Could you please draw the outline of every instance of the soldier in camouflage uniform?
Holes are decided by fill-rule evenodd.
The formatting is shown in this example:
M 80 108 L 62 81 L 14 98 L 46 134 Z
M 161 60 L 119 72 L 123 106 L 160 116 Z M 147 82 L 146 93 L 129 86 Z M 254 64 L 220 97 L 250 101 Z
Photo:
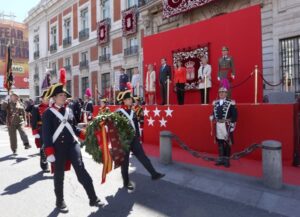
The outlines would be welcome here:
M 231 95 L 231 83 L 232 79 L 235 79 L 235 69 L 233 57 L 229 56 L 228 54 L 229 48 L 224 46 L 222 49 L 222 56 L 223 57 L 219 58 L 218 65 L 218 79 L 220 82 L 220 87 L 225 87 L 228 91 L 228 97 L 232 96 Z
M 11 94 L 7 99 L 7 101 L 4 101 L 2 105 L 2 110 L 6 110 L 7 114 L 6 122 L 10 139 L 10 141 L 11 149 L 14 155 L 16 155 L 17 149 L 17 133 L 16 135 L 17 130 L 19 131 L 21 139 L 22 139 L 25 149 L 28 149 L 32 147 L 29 144 L 28 137 L 25 132 L 24 129 L 24 124 L 26 121 L 25 114 L 25 110 L 23 106 L 20 102 L 19 100 L 19 96 L 15 93 L 11 93 Z

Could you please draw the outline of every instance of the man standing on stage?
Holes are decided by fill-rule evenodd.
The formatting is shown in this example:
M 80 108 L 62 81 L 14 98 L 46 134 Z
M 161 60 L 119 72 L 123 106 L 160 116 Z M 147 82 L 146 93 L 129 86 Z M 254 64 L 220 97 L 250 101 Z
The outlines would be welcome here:
M 229 158 L 231 154 L 231 146 L 233 143 L 233 133 L 235 129 L 237 118 L 237 110 L 235 105 L 235 101 L 228 99 L 227 100 L 227 96 L 228 90 L 222 86 L 219 90 L 219 99 L 213 102 L 213 115 L 210 116 L 210 120 L 215 122 L 215 136 L 218 143 L 219 159 L 216 164 L 217 166 L 222 165 L 226 167 L 230 167 L 230 162 Z
M 167 80 L 169 79 L 171 82 L 171 68 L 168 64 L 167 66 L 166 58 L 162 58 L 161 60 L 161 64 L 159 76 L 159 80 L 161 92 L 162 101 L 162 105 L 165 105 L 167 102 L 167 87 L 168 83 Z
M 41 104 L 33 106 L 31 113 L 32 115 L 31 123 L 32 129 L 32 133 L 35 138 L 35 143 L 37 148 L 40 148 L 40 166 L 43 172 L 49 172 L 48 163 L 46 159 L 46 157 L 42 137 L 42 116 L 43 114 L 49 106 L 49 101 L 47 97 L 47 90 L 45 90 L 40 98 L 42 100 Z
M 127 91 L 119 93 L 117 99 L 122 102 L 122 107 L 115 112 L 118 112 L 127 119 L 133 128 L 135 132 L 135 135 L 133 140 L 130 145 L 129 149 L 130 150 L 126 152 L 123 163 L 121 167 L 121 171 L 123 180 L 123 183 L 124 187 L 130 190 L 133 190 L 134 188 L 133 184 L 129 181 L 129 176 L 128 172 L 129 164 L 129 157 L 130 151 L 132 151 L 134 155 L 143 165 L 151 175 L 152 179 L 153 180 L 157 180 L 165 176 L 164 175 L 164 174 L 159 173 L 154 169 L 152 164 L 148 157 L 146 155 L 142 146 L 140 139 L 140 134 L 138 121 L 137 116 L 133 109 L 132 110 L 133 100 L 134 100 L 130 90 L 127 90 Z
M 65 170 L 70 168 L 70 163 L 74 169 L 79 182 L 84 188 L 88 196 L 90 206 L 102 206 L 102 204 L 96 195 L 92 180 L 89 174 L 86 170 L 83 162 L 78 138 L 84 139 L 85 135 L 85 131 L 76 127 L 73 120 L 74 116 L 71 112 L 71 109 L 66 106 L 66 100 L 72 96 L 64 89 L 62 84 L 58 83 L 50 87 L 48 97 L 52 97 L 55 103 L 45 111 L 42 118 L 43 122 L 42 128 L 43 140 L 45 147 L 45 152 L 47 157 L 47 161 L 53 163 L 54 173 L 54 190 L 56 197 L 56 207 L 61 212 L 68 212 L 64 199 L 63 187 L 64 183 L 64 174 Z
M 119 86 L 120 91 L 125 91 L 127 88 L 127 84 L 129 81 L 128 75 L 125 73 L 125 69 L 123 68 L 121 68 L 120 71 Z
M 2 110 L 5 110 L 7 115 L 6 118 L 6 122 L 10 139 L 10 143 L 11 149 L 14 155 L 18 154 L 17 153 L 17 135 L 16 133 L 18 129 L 21 138 L 23 142 L 25 149 L 27 149 L 31 148 L 30 143 L 29 145 L 28 137 L 24 130 L 24 125 L 26 121 L 25 109 L 19 100 L 19 96 L 15 93 L 11 93 L 2 104 Z
M 228 91 L 229 89 L 229 98 L 231 94 L 231 80 L 234 79 L 235 79 L 235 68 L 234 64 L 233 57 L 229 56 L 228 54 L 229 48 L 224 46 L 222 49 L 222 56 L 223 57 L 219 58 L 218 65 L 218 79 L 220 82 L 220 87 L 225 87 Z

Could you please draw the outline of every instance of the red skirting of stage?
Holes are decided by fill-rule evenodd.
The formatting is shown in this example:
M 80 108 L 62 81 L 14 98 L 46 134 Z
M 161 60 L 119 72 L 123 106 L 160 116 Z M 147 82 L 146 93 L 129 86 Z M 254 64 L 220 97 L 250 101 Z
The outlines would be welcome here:
M 260 104 L 256 105 L 252 104 L 237 104 L 238 114 L 238 120 L 234 138 L 233 152 L 238 152 L 254 143 L 260 143 L 265 140 L 279 140 L 282 144 L 283 172 L 283 179 L 286 184 L 300 185 L 300 177 L 299 168 L 293 167 L 292 164 L 295 148 L 300 146 L 298 142 L 299 135 L 298 114 L 300 112 L 298 104 Z M 186 105 L 182 106 L 174 105 L 169 106 L 144 106 L 145 113 L 144 136 L 144 148 L 150 156 L 159 157 L 159 135 L 161 131 L 166 130 L 170 131 L 178 136 L 190 147 L 195 150 L 217 156 L 217 145 L 214 143 L 213 138 L 210 134 L 210 125 L 209 116 L 212 111 L 212 105 Z M 261 177 L 262 175 L 261 150 L 259 149 L 246 157 L 236 161 L 231 161 L 232 165 L 229 169 L 215 166 L 213 162 L 208 162 L 195 158 L 181 148 L 175 143 L 173 143 L 172 157 L 174 161 L 181 162 L 214 169 L 223 170 L 248 176 Z M 94 115 L 98 114 L 98 107 L 94 106 Z M 112 111 L 120 106 L 110 106 Z
M 292 164 L 295 147 L 299 145 L 297 140 L 299 131 L 298 120 L 298 104 L 237 104 L 238 114 L 238 120 L 234 136 L 234 143 L 232 147 L 232 152 L 237 152 L 241 151 L 253 143 L 259 144 L 265 140 L 279 140 L 282 144 L 282 158 L 285 165 L 290 165 Z M 183 106 L 175 105 L 169 106 L 144 106 L 145 120 L 143 132 L 144 136 L 144 143 L 153 145 L 159 148 L 159 135 L 161 131 L 168 130 L 175 134 L 191 148 L 198 151 L 213 154 L 217 154 L 217 147 L 211 134 L 211 126 L 209 118 L 212 112 L 212 105 L 185 105 Z M 256 151 L 247 157 L 248 159 L 261 160 L 261 151 Z M 96 106 L 94 110 L 94 116 L 99 112 Z M 174 147 L 178 147 L 178 144 L 173 143 Z M 118 107 L 110 107 L 113 110 Z

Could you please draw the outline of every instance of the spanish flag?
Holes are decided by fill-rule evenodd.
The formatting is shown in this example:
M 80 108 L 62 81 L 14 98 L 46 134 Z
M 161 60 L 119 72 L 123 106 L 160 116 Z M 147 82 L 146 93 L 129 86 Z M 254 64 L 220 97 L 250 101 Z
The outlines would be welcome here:
M 5 70 L 6 74 L 5 72 L 4 86 L 7 90 L 8 92 L 10 91 L 13 84 L 14 78 L 13 79 L 12 68 L 11 70 L 12 66 L 11 49 L 10 44 L 7 48 L 6 55 L 6 63 Z

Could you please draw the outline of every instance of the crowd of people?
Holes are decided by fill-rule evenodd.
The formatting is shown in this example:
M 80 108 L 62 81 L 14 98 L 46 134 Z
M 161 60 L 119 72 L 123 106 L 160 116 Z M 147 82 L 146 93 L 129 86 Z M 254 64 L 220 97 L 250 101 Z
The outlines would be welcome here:
M 85 137 L 85 129 L 78 125 L 82 123 L 86 125 L 93 120 L 95 112 L 99 114 L 111 111 L 108 106 L 109 102 L 108 98 L 99 98 L 99 111 L 95 111 L 94 103 L 90 88 L 85 90 L 84 100 L 74 99 L 60 82 L 52 85 L 39 96 L 39 103 L 35 104 L 29 99 L 24 104 L 17 93 L 11 92 L 1 104 L 1 109 L 6 112 L 6 120 L 10 141 L 10 145 L 13 155 L 17 155 L 17 131 L 19 132 L 25 149 L 31 148 L 27 135 L 24 129 L 25 123 L 31 126 L 36 146 L 40 151 L 40 166 L 43 172 L 50 172 L 49 164 L 51 163 L 54 176 L 54 188 L 57 209 L 62 212 L 67 212 L 68 208 L 64 200 L 64 173 L 72 165 L 79 181 L 85 190 L 89 199 L 90 206 L 102 206 L 103 204 L 98 198 L 95 192 L 92 179 L 84 166 L 82 159 L 80 146 Z M 156 90 L 156 75 L 153 65 L 149 64 L 144 88 L 137 68 L 135 68 L 131 84 L 125 70 L 121 67 L 120 82 L 120 90 L 116 99 L 121 107 L 115 111 L 125 118 L 134 130 L 134 137 L 125 155 L 121 168 L 124 188 L 131 190 L 135 187 L 130 181 L 128 171 L 130 151 L 137 158 L 151 175 L 152 180 L 157 180 L 165 176 L 164 174 L 157 172 L 146 155 L 142 146 L 143 138 L 142 132 L 144 120 L 142 102 L 143 89 L 145 91 L 147 104 L 152 104 L 156 102 L 155 96 Z M 235 102 L 228 97 L 230 93 L 230 83 L 224 74 L 230 74 L 234 79 L 233 62 L 232 58 L 227 55 L 228 49 L 223 47 L 223 56 L 219 61 L 219 70 L 218 79 L 221 85 L 218 92 L 219 98 L 213 102 L 213 109 L 212 114 L 209 118 L 215 125 L 215 138 L 218 144 L 219 159 L 216 165 L 230 166 L 229 158 L 233 141 L 233 133 L 235 129 L 237 118 L 237 113 Z M 167 94 L 170 83 L 174 82 L 179 106 L 184 104 L 185 86 L 187 78 L 187 71 L 180 60 L 174 66 L 174 79 L 171 78 L 171 68 L 167 63 L 166 59 L 162 57 L 159 75 L 159 83 L 163 105 L 168 103 Z M 211 67 L 207 62 L 207 57 L 202 57 L 198 75 L 201 102 L 209 102 L 209 94 L 211 86 Z

